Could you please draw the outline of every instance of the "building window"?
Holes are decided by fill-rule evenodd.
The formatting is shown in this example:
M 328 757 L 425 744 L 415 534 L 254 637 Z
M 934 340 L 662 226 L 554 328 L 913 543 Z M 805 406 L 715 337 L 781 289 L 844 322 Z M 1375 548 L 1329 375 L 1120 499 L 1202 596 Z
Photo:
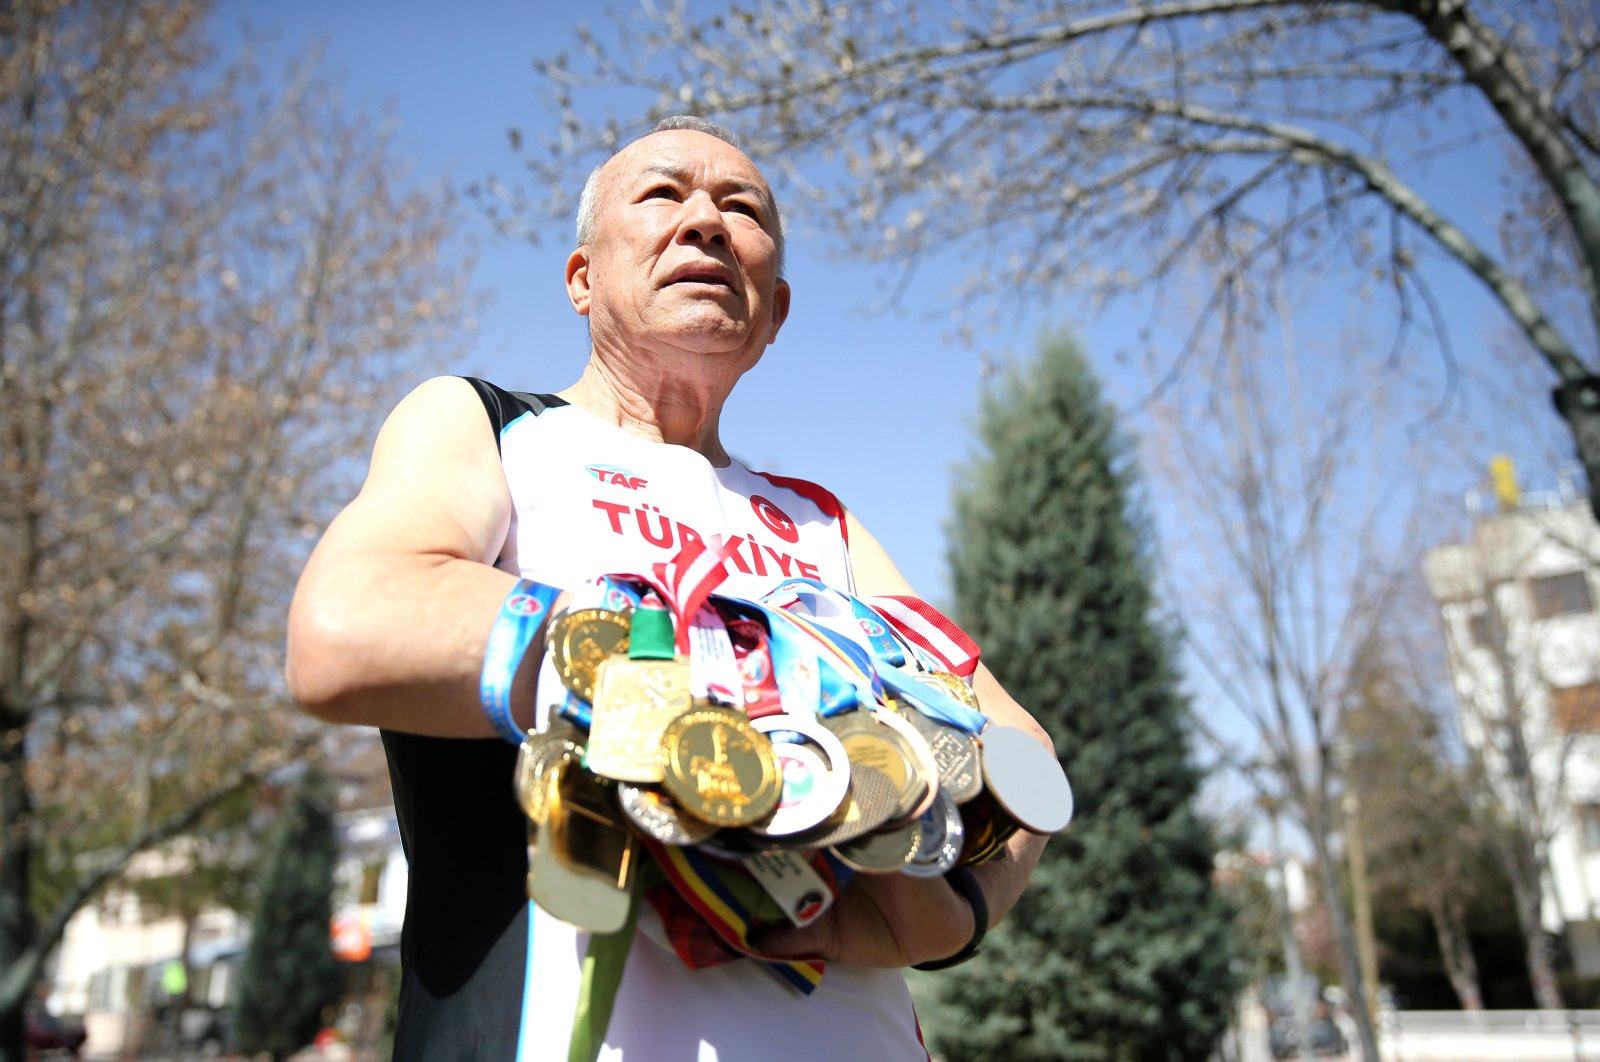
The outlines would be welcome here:
M 382 861 L 372 861 L 363 864 L 358 904 L 376 904 L 379 900 L 380 888 L 386 863 Z
M 1480 649 L 1496 649 L 1497 640 L 1495 636 L 1496 625 L 1494 616 L 1488 611 L 1484 610 L 1471 615 L 1468 622 L 1469 635 L 1473 646 Z
M 1600 683 L 1589 683 L 1581 685 L 1550 689 L 1551 711 L 1556 727 L 1563 733 L 1576 733 L 1600 731 Z
M 1584 849 L 1590 851 L 1600 851 L 1600 804 L 1590 803 L 1576 806 L 1581 843 Z
M 1535 615 L 1541 619 L 1563 614 L 1591 612 L 1592 603 L 1586 575 L 1582 572 L 1572 572 L 1559 575 L 1536 578 L 1529 582 Z

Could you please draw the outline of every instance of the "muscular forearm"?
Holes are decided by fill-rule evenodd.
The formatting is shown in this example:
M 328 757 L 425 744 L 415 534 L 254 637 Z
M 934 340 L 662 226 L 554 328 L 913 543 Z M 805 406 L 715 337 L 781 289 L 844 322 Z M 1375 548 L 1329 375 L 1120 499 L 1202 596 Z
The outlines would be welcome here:
M 308 712 L 327 721 L 371 725 L 434 736 L 485 737 L 494 734 L 479 704 L 479 680 L 488 636 L 504 598 L 516 582 L 515 577 L 488 565 L 460 558 L 398 555 L 322 569 L 313 559 L 291 606 L 286 672 L 291 692 Z M 536 652 L 528 652 L 513 684 L 512 704 L 519 724 L 531 723 Z
M 1027 885 L 1030 876 L 1042 853 L 1048 838 L 1022 831 L 1016 834 L 1007 842 L 1001 855 L 973 869 L 974 875 L 983 891 L 988 908 L 988 924 L 991 929 L 1000 922 L 1016 903 Z

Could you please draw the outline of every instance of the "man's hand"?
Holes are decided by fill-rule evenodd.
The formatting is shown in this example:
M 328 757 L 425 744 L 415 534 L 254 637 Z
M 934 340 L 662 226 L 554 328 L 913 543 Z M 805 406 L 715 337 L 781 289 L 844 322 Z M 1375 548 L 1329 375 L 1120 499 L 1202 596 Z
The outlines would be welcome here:
M 765 929 L 751 942 L 766 954 L 788 958 L 819 958 L 851 965 L 886 967 L 903 967 L 951 956 L 966 946 L 974 931 L 972 908 L 942 878 L 926 879 L 903 874 L 857 874 L 824 915 L 804 929 L 786 925 Z

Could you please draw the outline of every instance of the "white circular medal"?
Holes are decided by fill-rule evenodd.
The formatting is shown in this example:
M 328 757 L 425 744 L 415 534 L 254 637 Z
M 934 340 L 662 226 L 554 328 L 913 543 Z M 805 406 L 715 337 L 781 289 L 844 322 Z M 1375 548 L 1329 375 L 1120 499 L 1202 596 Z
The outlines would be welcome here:
M 989 790 L 999 804 L 1020 826 L 1033 833 L 1048 834 L 1060 831 L 1070 823 L 1074 808 L 1072 790 L 1064 771 L 1053 753 L 1032 736 L 1014 728 L 991 725 L 979 735 L 984 779 Z
M 783 793 L 778 807 L 768 820 L 749 826 L 753 832 L 774 837 L 789 836 L 818 826 L 838 809 L 847 795 L 849 786 L 849 761 L 843 746 L 835 736 L 812 718 L 779 714 L 749 720 L 756 730 L 774 737 L 773 748 L 783 778 Z M 783 740 L 785 732 L 803 740 Z

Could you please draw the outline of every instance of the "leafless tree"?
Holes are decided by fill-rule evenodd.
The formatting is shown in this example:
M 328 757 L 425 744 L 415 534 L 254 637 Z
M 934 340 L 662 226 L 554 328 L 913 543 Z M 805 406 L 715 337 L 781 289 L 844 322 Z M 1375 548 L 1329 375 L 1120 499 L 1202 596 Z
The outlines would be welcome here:
M 1155 490 L 1163 496 L 1167 596 L 1181 616 L 1186 648 L 1203 681 L 1196 724 L 1209 743 L 1251 768 L 1245 775 L 1299 827 L 1308 843 L 1340 961 L 1340 970 L 1368 1059 L 1378 1057 L 1352 920 L 1346 904 L 1340 853 L 1343 717 L 1358 692 L 1359 653 L 1396 586 L 1411 529 L 1412 499 L 1399 478 L 1387 474 L 1406 433 L 1388 408 L 1394 396 L 1349 372 L 1314 343 L 1303 348 L 1286 324 L 1270 351 L 1240 350 L 1241 336 L 1224 343 L 1215 384 L 1183 380 L 1154 406 L 1143 446 Z M 1244 721 L 1247 736 L 1242 738 L 1232 718 Z
M 1449 319 L 1460 314 L 1433 290 L 1449 269 L 1465 271 L 1514 327 L 1523 356 L 1534 355 L 1559 382 L 1557 399 L 1600 505 L 1600 74 L 1600 24 L 1591 0 L 1544 0 L 1531 4 L 1462 0 L 973 0 L 934 8 L 895 0 L 855 3 L 797 0 L 705 6 L 653 2 L 540 65 L 563 117 L 549 143 L 523 143 L 531 186 L 485 185 L 482 198 L 510 228 L 552 210 L 565 216 L 575 168 L 670 111 L 701 111 L 732 124 L 760 156 L 786 165 L 809 214 L 837 232 L 852 255 L 874 256 L 913 271 L 920 260 L 960 243 L 974 265 L 967 294 L 1079 292 L 1105 298 L 1144 288 L 1169 293 L 1196 281 L 1208 294 L 1202 306 L 1176 315 L 1189 339 L 1169 364 L 1176 374 L 1238 308 L 1229 293 L 1289 275 L 1329 277 L 1371 299 L 1391 328 L 1374 361 L 1416 365 L 1417 338 L 1427 336 L 1453 375 Z M 597 88 L 643 89 L 649 113 L 591 121 Z M 1463 184 L 1477 199 L 1463 208 Z
M 444 353 L 454 333 L 459 286 L 442 253 L 451 215 L 443 196 L 410 188 L 381 128 L 344 110 L 307 70 L 269 88 L 247 63 L 217 67 L 205 53 L 202 3 L 25 1 L 0 10 L 0 549 L 0 1060 L 22 1057 L 22 1006 L 69 917 L 137 853 L 192 828 L 213 805 L 301 757 L 317 740 L 290 709 L 281 682 L 282 621 L 293 574 L 371 433 L 374 407 L 396 396 L 395 370 Z M 38 911 L 33 884 L 51 880 L 49 909 Z

